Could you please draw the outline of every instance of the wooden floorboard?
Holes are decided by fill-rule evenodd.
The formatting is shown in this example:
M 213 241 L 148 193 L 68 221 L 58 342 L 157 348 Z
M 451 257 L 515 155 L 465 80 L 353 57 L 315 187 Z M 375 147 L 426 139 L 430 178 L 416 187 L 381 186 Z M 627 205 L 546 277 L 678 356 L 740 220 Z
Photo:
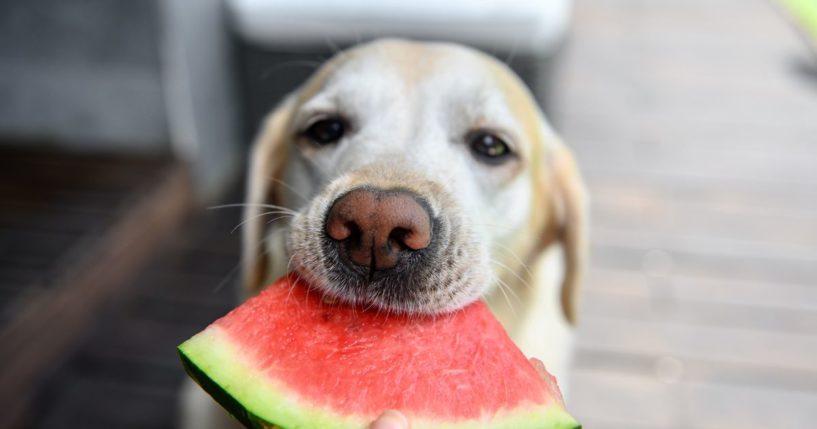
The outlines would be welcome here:
M 809 393 L 708 382 L 704 383 L 694 382 L 668 383 L 655 377 L 646 377 L 608 372 L 591 372 L 577 371 L 574 375 L 574 388 L 584 390 L 587 401 L 574 401 L 573 408 L 576 414 L 586 416 L 583 424 L 595 427 L 619 427 L 690 428 L 739 428 L 762 429 L 773 427 L 800 427 L 800 423 L 813 420 L 817 397 Z
M 3 213 L 0 229 L 0 273 L 4 298 L 0 303 L 0 342 L 11 352 L 0 354 L 0 427 L 19 427 L 35 409 L 31 403 L 57 364 L 68 358 L 106 305 L 129 294 L 122 284 L 143 262 L 162 235 L 172 228 L 190 207 L 190 178 L 185 168 L 163 157 L 118 157 L 59 153 L 4 147 L 0 152 L 0 209 Z
M 801 70 L 813 58 L 770 1 L 700 1 L 577 0 L 574 30 L 560 71 L 555 120 L 566 141 L 573 147 L 586 176 L 593 206 L 591 221 L 592 258 L 584 295 L 584 309 L 568 404 L 586 427 L 607 429 L 811 427 L 817 419 L 817 166 L 817 79 Z
M 817 310 L 817 289 L 811 284 L 803 284 L 776 282 L 746 281 L 728 278 L 690 276 L 675 274 L 669 279 L 662 273 L 654 273 L 612 269 L 595 268 L 589 273 L 586 291 L 588 295 L 596 293 L 620 294 L 640 297 L 666 293 L 670 294 L 673 299 L 680 300 L 753 306 L 768 308 L 800 310 Z M 662 292 L 660 288 L 669 289 Z
M 233 306 L 237 293 L 235 289 L 236 269 L 239 258 L 239 233 L 229 233 L 240 221 L 241 209 L 206 210 L 200 207 L 165 237 L 162 244 L 141 272 L 127 281 L 124 287 L 138 292 L 129 300 L 110 306 L 70 356 L 60 363 L 40 390 L 34 402 L 37 413 L 30 416 L 27 427 L 42 429 L 61 427 L 106 428 L 112 427 L 135 428 L 175 428 L 177 414 L 176 395 L 185 376 L 176 352 L 176 346 L 228 311 Z M 241 189 L 236 189 L 225 197 L 225 204 L 242 201 Z
M 803 309 L 787 307 L 769 307 L 765 305 L 751 305 L 729 302 L 712 302 L 708 300 L 698 300 L 680 299 L 675 296 L 676 289 L 685 287 L 683 284 L 670 286 L 671 289 L 642 296 L 623 295 L 596 289 L 585 292 L 583 306 L 586 313 L 601 317 L 646 322 L 658 320 L 667 323 L 705 327 L 717 327 L 772 332 L 817 335 L 817 309 Z M 663 286 L 653 286 L 658 289 Z

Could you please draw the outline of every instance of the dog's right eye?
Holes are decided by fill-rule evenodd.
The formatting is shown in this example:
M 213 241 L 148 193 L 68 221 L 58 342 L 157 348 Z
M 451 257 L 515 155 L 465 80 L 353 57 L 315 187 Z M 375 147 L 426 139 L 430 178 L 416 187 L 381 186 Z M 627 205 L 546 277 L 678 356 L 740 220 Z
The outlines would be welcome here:
M 475 131 L 467 137 L 472 151 L 478 160 L 490 165 L 498 165 L 502 164 L 515 156 L 507 143 L 501 138 L 495 134 L 487 131 Z
M 305 133 L 307 137 L 315 143 L 321 145 L 327 145 L 335 143 L 341 139 L 345 133 L 346 125 L 342 119 L 338 118 L 325 118 L 317 121 L 307 128 Z

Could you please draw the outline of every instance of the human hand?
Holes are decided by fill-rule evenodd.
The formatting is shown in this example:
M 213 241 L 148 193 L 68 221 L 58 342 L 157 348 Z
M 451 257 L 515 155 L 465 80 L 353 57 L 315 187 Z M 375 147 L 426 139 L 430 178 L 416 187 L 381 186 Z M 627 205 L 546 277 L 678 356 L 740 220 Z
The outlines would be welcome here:
M 536 358 L 530 358 L 529 360 L 532 365 L 536 370 L 538 374 L 543 380 L 548 381 L 549 375 L 543 362 Z
M 387 410 L 376 419 L 369 427 L 369 429 L 410 429 L 410 425 L 408 419 L 400 412 L 393 410 Z

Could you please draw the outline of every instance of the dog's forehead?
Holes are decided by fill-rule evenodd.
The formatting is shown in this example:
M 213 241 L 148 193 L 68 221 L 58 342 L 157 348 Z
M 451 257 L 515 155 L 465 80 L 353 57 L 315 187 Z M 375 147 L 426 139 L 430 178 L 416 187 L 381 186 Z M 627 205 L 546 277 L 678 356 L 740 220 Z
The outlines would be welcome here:
M 316 96 L 335 97 L 355 97 L 366 94 L 377 95 L 381 98 L 421 94 L 425 103 L 435 98 L 448 98 L 458 102 L 477 102 L 494 101 L 498 104 L 506 100 L 516 100 L 524 97 L 526 90 L 519 80 L 509 69 L 492 57 L 472 49 L 448 43 L 423 43 L 398 40 L 384 40 L 366 44 L 338 54 L 321 69 L 301 91 L 302 100 L 309 100 Z
M 390 40 L 367 44 L 339 55 L 338 59 L 328 64 L 323 87 L 351 91 L 370 89 L 389 90 L 393 93 L 404 92 L 415 93 L 444 86 L 446 91 L 435 95 L 455 94 L 460 93 L 484 97 L 488 95 L 501 95 L 507 90 L 513 91 L 517 90 L 513 75 L 493 58 L 472 49 L 457 45 L 442 43 L 422 43 Z M 374 88 L 359 85 L 361 82 L 383 86 Z

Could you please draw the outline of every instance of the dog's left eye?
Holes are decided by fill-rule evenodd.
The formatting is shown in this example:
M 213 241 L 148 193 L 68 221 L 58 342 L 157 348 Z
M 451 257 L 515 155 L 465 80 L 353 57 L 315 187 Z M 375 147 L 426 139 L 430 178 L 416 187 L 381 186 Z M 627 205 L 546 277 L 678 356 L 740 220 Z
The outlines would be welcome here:
M 310 140 L 320 145 L 326 145 L 335 143 L 343 137 L 346 129 L 346 125 L 342 119 L 338 118 L 329 118 L 316 121 L 304 132 Z
M 495 165 L 505 162 L 514 155 L 507 143 L 497 136 L 489 132 L 480 131 L 472 134 L 467 138 L 471 149 L 478 159 L 489 164 Z

